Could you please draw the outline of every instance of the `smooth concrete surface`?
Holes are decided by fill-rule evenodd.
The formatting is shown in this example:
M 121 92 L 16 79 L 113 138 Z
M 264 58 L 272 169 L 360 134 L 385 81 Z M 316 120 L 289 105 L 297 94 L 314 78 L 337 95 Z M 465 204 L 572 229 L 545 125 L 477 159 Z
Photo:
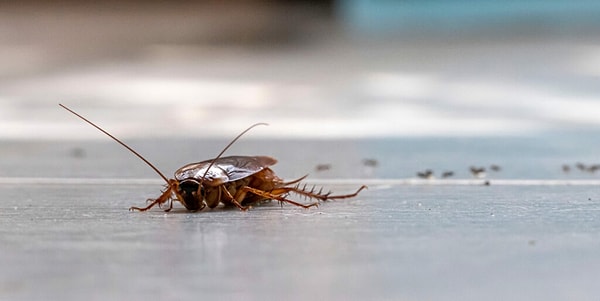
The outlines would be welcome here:
M 0 300 L 282 300 L 594 300 L 600 293 L 597 283 L 600 261 L 597 255 L 600 248 L 600 189 L 595 185 L 496 185 L 489 174 L 491 185 L 397 185 L 371 178 L 370 187 L 354 199 L 327 202 L 316 208 L 304 209 L 272 202 L 257 206 L 246 212 L 225 208 L 190 213 L 178 205 L 170 214 L 157 209 L 144 213 L 127 211 L 127 207 L 143 205 L 147 198 L 156 197 L 162 187 L 149 169 L 111 142 L 70 142 L 38 143 L 36 148 L 25 149 L 23 142 L 2 144 L 4 179 L 0 190 Z M 356 188 L 355 182 L 343 182 L 344 176 L 333 163 L 332 177 L 319 183 L 323 175 L 311 170 L 313 181 L 337 192 L 349 192 Z M 314 158 L 288 154 L 274 169 L 283 176 L 296 177 L 307 161 L 319 161 Z M 287 142 L 279 149 L 263 149 L 262 154 L 272 155 L 287 147 L 291 152 L 302 142 L 310 154 L 313 149 L 334 149 L 334 141 Z M 346 141 L 338 145 L 355 150 L 337 156 L 352 162 L 367 154 L 360 151 L 362 143 Z M 40 178 L 50 179 L 51 172 L 38 173 L 38 180 L 17 173 L 33 174 L 43 161 L 33 158 L 46 158 L 44 167 L 61 171 L 54 181 L 42 182 Z M 126 173 L 115 182 L 67 181 L 70 169 L 74 179 L 115 179 L 108 171 L 120 167 Z M 151 150 L 154 142 L 133 142 L 158 162 L 173 161 L 165 155 L 157 159 Z M 407 168 L 405 161 L 379 156 L 380 163 Z M 265 142 L 245 141 L 240 144 L 255 153 Z M 437 167 L 425 154 L 420 162 L 433 168 Z M 167 144 L 156 153 L 171 154 L 168 149 L 176 144 Z M 430 140 L 418 142 L 410 141 L 410 145 L 432 145 Z M 12 164 L 19 164 L 20 169 L 6 170 Z M 387 146 L 402 145 L 407 141 L 401 140 Z M 504 165 L 504 172 L 510 174 L 511 165 Z M 384 167 L 374 167 L 376 176 Z M 477 157 L 463 156 L 466 162 Z M 438 155 L 438 165 L 446 161 Z M 6 181 L 8 176 L 21 181 Z M 96 159 L 96 151 L 105 154 Z
M 147 213 L 127 212 L 129 206 L 143 204 L 145 198 L 156 195 L 157 187 L 140 185 L 115 187 L 107 185 L 3 185 L 1 216 L 0 300 L 145 300 L 158 298 L 164 300 L 228 299 L 259 300 L 289 299 L 352 300 L 376 299 L 381 300 L 593 300 L 600 292 L 596 283 L 600 261 L 596 253 L 600 247 L 598 187 L 510 187 L 505 186 L 373 187 L 354 200 L 329 202 L 308 210 L 268 203 L 243 213 L 233 208 L 190 213 L 179 207 L 169 214 L 156 209 Z M 339 192 L 353 187 L 335 187 Z

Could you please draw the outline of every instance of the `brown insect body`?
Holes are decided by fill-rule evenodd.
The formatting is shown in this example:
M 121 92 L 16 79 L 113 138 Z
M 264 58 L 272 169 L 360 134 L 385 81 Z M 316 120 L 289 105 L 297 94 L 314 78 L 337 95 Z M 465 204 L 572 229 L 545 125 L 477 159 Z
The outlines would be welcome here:
M 172 209 L 174 200 L 178 201 L 187 209 L 191 211 L 201 210 L 207 206 L 212 209 L 221 203 L 235 206 L 242 210 L 247 210 L 249 205 L 265 200 L 271 199 L 306 208 L 317 206 L 318 202 L 302 204 L 286 198 L 290 192 L 311 199 L 315 199 L 323 201 L 334 199 L 341 199 L 354 197 L 362 190 L 366 188 L 365 184 L 352 194 L 335 195 L 315 191 L 315 187 L 309 190 L 297 184 L 307 176 L 286 183 L 276 175 L 269 167 L 277 163 L 276 159 L 266 156 L 236 156 L 220 157 L 226 150 L 245 133 L 258 124 L 253 125 L 234 138 L 221 152 L 216 158 L 183 166 L 175 172 L 174 179 L 168 179 L 154 166 L 137 152 L 115 137 L 85 118 L 61 104 L 59 105 L 104 133 L 129 150 L 146 163 L 167 182 L 166 188 L 157 199 L 147 199 L 151 203 L 145 207 L 131 207 L 130 210 L 145 211 L 157 205 L 161 208 L 163 204 L 168 203 L 167 212 Z
M 241 191 L 245 187 L 249 187 L 263 191 L 271 191 L 285 183 L 267 166 L 273 165 L 278 161 L 273 158 L 264 156 L 229 156 L 186 165 L 175 172 L 175 179 L 179 183 L 178 190 L 175 194 L 178 200 L 189 210 L 200 210 L 206 206 L 213 208 L 222 203 L 229 205 L 234 205 L 236 200 L 241 207 L 262 200 L 259 196 L 251 195 L 239 200 Z
M 172 209 L 172 201 L 177 200 L 189 210 L 194 211 L 201 210 L 206 207 L 213 208 L 221 203 L 235 206 L 242 210 L 247 210 L 249 205 L 266 200 L 271 199 L 307 208 L 318 205 L 318 203 L 304 204 L 298 203 L 285 197 L 290 192 L 307 197 L 324 201 L 331 199 L 347 198 L 355 196 L 367 186 L 362 186 L 355 193 L 346 195 L 330 195 L 330 193 L 315 192 L 314 188 L 309 190 L 296 184 L 305 178 L 303 177 L 290 182 L 285 182 L 274 173 L 269 167 L 278 161 L 274 158 L 263 156 L 230 156 L 185 165 L 175 172 L 175 179 L 170 179 L 167 188 L 158 199 L 149 199 L 150 203 L 147 207 L 141 208 L 135 207 L 129 208 L 133 210 L 145 211 L 158 204 L 160 206 L 168 202 L 167 212 Z

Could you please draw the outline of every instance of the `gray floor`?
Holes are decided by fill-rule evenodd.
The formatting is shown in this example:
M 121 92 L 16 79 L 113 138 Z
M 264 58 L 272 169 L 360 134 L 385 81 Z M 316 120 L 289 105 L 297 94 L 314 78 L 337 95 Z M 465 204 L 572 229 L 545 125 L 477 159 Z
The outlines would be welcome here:
M 480 186 L 458 187 L 374 186 L 354 200 L 330 202 L 309 210 L 269 203 L 244 212 L 233 209 L 219 209 L 191 214 L 180 208 L 168 214 L 159 210 L 143 213 L 127 212 L 128 206 L 143 204 L 145 198 L 157 195 L 156 185 L 24 185 L 2 185 L 1 247 L 0 300 L 103 300 L 110 299 L 145 300 L 152 298 L 190 300 L 212 298 L 257 300 L 282 298 L 298 300 L 313 298 L 339 300 L 389 299 L 402 300 L 532 300 L 593 300 L 600 292 L 596 282 L 600 261 L 596 255 L 600 247 L 597 187 Z M 347 191 L 355 187 L 334 185 L 335 191 Z
M 495 185 L 494 178 L 514 178 L 510 163 L 498 175 L 488 174 L 491 185 L 457 185 L 458 179 L 445 185 L 430 185 L 425 181 L 407 184 L 386 176 L 388 168 L 411 169 L 417 166 L 365 148 L 374 141 L 346 141 L 337 145 L 349 150 L 335 161 L 329 174 L 315 172 L 309 162 L 328 152 L 315 153 L 314 149 L 334 149 L 335 142 L 313 141 L 288 141 L 272 151 L 259 148 L 274 141 L 242 141 L 239 146 L 246 151 L 277 156 L 282 162 L 273 168 L 282 176 L 292 178 L 311 171 L 312 181 L 338 192 L 353 191 L 360 182 L 343 175 L 352 165 L 357 179 L 363 167 L 354 163 L 370 152 L 389 167 L 379 166 L 362 176 L 371 186 L 355 199 L 323 203 L 319 208 L 304 209 L 267 202 L 246 212 L 224 208 L 190 214 L 179 206 L 169 214 L 158 209 L 143 213 L 126 211 L 132 205 L 142 206 L 146 198 L 157 196 L 162 184 L 152 171 L 110 141 L 103 143 L 80 142 L 12 143 L 3 145 L 0 214 L 0 300 L 145 300 L 152 298 L 179 300 L 216 299 L 274 300 L 280 298 L 302 300 L 313 298 L 336 300 L 391 299 L 398 300 L 592 300 L 600 293 L 596 281 L 600 264 L 597 253 L 600 247 L 599 188 L 595 185 L 561 185 L 560 180 L 580 181 L 597 177 L 574 171 L 568 176 L 560 172 L 560 163 L 568 159 L 585 158 L 581 154 L 561 155 L 532 162 L 526 168 L 545 162 L 556 168 L 555 174 L 544 174 L 549 168 L 538 168 L 537 178 L 547 179 L 542 186 L 517 181 L 512 184 Z M 414 141 L 401 140 L 382 142 L 392 149 L 411 144 L 417 153 L 406 152 L 407 158 L 437 170 L 448 163 L 443 155 L 417 154 L 432 143 L 429 139 Z M 157 147 L 157 142 L 139 141 L 132 143 L 161 167 L 163 162 L 185 160 L 187 155 L 173 159 L 164 156 L 175 143 Z M 500 157 L 464 154 L 455 164 Z M 305 144 L 306 158 L 293 153 Z M 18 163 L 21 169 L 7 168 Z M 50 177 L 53 169 L 58 177 Z

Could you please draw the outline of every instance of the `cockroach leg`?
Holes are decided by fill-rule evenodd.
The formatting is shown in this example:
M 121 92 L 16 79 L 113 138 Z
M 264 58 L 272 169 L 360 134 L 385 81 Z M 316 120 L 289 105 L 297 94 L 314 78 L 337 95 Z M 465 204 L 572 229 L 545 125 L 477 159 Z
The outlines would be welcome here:
M 234 200 L 231 201 L 234 205 L 242 211 L 246 211 L 250 208 L 249 207 L 241 205 L 238 201 L 234 199 Z
M 224 186 L 220 186 L 219 189 L 220 190 L 219 194 L 221 195 L 221 192 L 223 196 L 223 200 L 225 200 L 229 203 L 232 204 L 238 208 L 243 211 L 247 211 L 249 208 L 249 206 L 244 206 L 239 203 Z
M 366 185 L 362 185 L 357 191 L 351 194 L 337 195 L 331 195 L 330 192 L 323 194 L 321 190 L 315 193 L 313 187 L 310 191 L 306 190 L 306 186 L 300 188 L 299 186 L 291 187 L 286 187 L 278 188 L 272 191 L 273 194 L 282 194 L 292 192 L 310 198 L 314 198 L 319 200 L 324 201 L 335 199 L 339 199 L 350 198 L 357 196 L 359 192 L 367 187 Z
M 130 206 L 129 211 L 146 211 L 153 207 L 157 204 L 159 204 L 160 207 L 160 201 L 161 200 L 157 199 L 155 200 L 147 206 L 143 208 L 137 207 L 131 207 Z
M 143 208 L 137 207 L 130 207 L 129 210 L 132 211 L 146 211 L 158 204 L 160 208 L 162 204 L 170 200 L 170 204 L 168 209 L 164 210 L 167 212 L 171 210 L 173 205 L 172 206 L 172 202 L 171 198 L 173 193 L 173 191 L 177 189 L 177 184 L 173 179 L 168 187 L 158 198 L 154 200 L 150 199 L 147 200 L 152 202 L 147 206 Z
M 308 205 L 299 203 L 288 199 L 282 196 L 282 193 L 276 194 L 278 193 L 268 192 L 264 191 L 247 186 L 245 186 L 240 189 L 236 195 L 236 200 L 244 200 L 246 193 L 250 192 L 250 193 L 269 199 L 273 199 L 283 203 L 284 202 L 297 206 L 305 208 L 309 208 L 315 206 L 319 207 L 317 202 Z
M 169 207 L 163 211 L 168 212 L 170 212 L 172 210 L 173 206 L 173 200 L 171 199 L 169 199 Z
M 361 187 L 357 189 L 357 191 L 351 194 L 339 195 L 329 195 L 328 193 L 326 200 L 333 199 L 340 199 L 356 197 L 361 190 L 369 188 L 367 187 L 369 186 L 363 185 Z
M 289 182 L 286 182 L 282 183 L 282 186 L 288 186 L 294 184 L 296 184 L 303 180 L 307 177 L 308 177 L 308 173 L 307 175 L 305 175 L 297 179 L 293 180 Z

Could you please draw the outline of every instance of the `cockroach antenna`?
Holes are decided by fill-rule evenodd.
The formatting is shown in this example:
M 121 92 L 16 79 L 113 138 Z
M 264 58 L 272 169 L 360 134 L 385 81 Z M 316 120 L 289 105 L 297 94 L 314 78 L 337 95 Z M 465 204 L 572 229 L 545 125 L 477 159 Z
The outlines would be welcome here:
M 268 124 L 266 123 L 257 123 L 252 125 L 242 132 L 235 137 L 229 144 L 225 146 L 221 152 L 216 156 L 208 166 L 202 177 L 202 179 L 204 179 L 209 171 L 210 169 L 214 164 L 225 152 L 228 149 L 240 138 L 246 133 L 256 126 L 263 125 L 268 126 Z M 202 184 L 202 181 L 199 183 Z
M 73 114 L 94 127 L 111 138 L 131 152 L 139 158 L 154 170 L 158 175 L 164 179 L 167 184 L 169 184 L 168 178 L 162 173 L 151 163 L 141 155 L 126 144 L 114 136 L 103 129 L 84 117 L 62 104 L 58 103 L 61 107 Z

